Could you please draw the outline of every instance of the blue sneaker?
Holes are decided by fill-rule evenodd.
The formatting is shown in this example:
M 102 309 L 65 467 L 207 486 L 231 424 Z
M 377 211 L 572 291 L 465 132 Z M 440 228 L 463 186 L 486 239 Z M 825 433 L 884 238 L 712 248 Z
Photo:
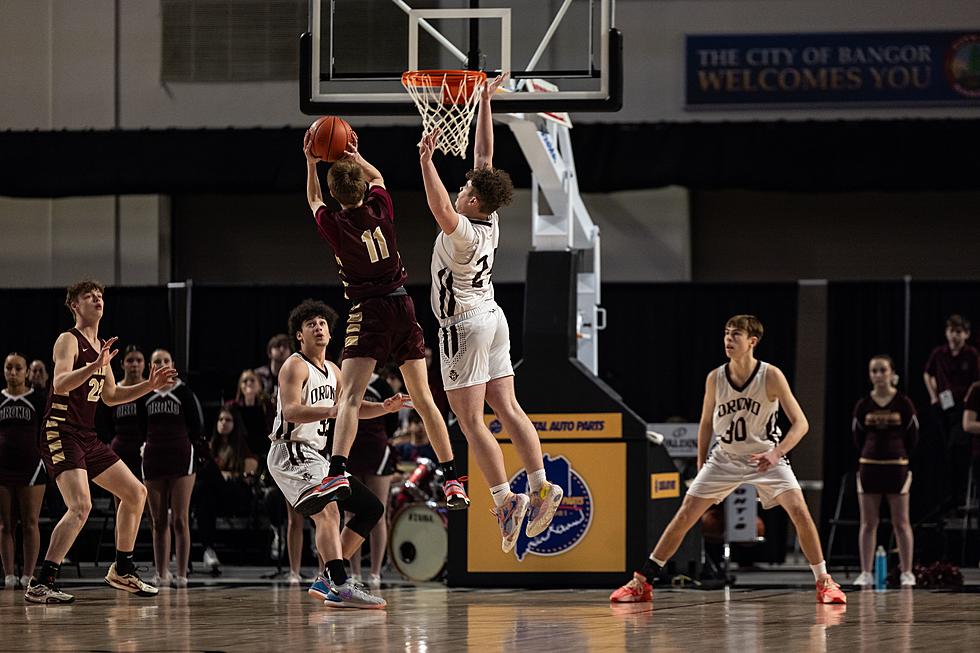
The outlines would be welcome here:
M 363 586 L 349 578 L 343 585 L 331 586 L 330 592 L 324 599 L 324 604 L 331 607 L 344 608 L 371 609 L 385 609 L 386 601 L 382 598 L 369 593 Z
M 322 574 L 318 574 L 311 586 L 309 587 L 308 592 L 311 596 L 318 600 L 328 600 L 331 590 L 329 583 Z

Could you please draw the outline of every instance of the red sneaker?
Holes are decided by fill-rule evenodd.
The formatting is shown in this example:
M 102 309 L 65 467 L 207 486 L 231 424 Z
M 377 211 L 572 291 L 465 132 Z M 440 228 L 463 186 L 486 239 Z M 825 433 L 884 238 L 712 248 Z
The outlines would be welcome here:
M 845 595 L 838 584 L 834 582 L 830 575 L 821 578 L 816 584 L 816 599 L 818 603 L 827 604 L 846 604 L 847 600 Z
M 614 603 L 652 602 L 652 588 L 651 584 L 634 576 L 629 582 L 612 593 L 609 600 Z

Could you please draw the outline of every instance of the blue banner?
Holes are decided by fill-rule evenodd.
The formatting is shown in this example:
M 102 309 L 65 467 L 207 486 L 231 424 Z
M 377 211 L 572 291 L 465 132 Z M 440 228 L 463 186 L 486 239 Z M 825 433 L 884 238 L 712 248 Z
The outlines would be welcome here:
M 843 105 L 980 105 L 980 30 L 950 32 L 891 32 L 728 35 L 686 35 L 686 107 L 691 108 L 720 108 Z

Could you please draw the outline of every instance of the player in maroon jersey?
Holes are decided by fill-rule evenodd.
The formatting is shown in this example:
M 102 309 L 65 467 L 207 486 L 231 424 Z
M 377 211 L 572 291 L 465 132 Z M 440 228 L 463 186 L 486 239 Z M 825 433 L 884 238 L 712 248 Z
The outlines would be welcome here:
M 12 589 L 19 583 L 22 587 L 26 586 L 33 572 L 40 548 L 39 515 L 47 480 L 40 458 L 38 443 L 41 417 L 44 411 L 44 392 L 27 385 L 28 362 L 22 354 L 11 352 L 4 360 L 5 387 L 0 395 L 0 556 L 5 572 L 5 589 Z M 18 511 L 23 532 L 23 568 L 20 580 L 15 574 L 15 543 L 14 534 Z
M 172 368 L 153 369 L 148 380 L 131 386 L 117 386 L 110 364 L 119 351 L 112 347 L 118 338 L 100 339 L 97 331 L 104 311 L 103 287 L 94 281 L 82 281 L 67 288 L 66 304 L 75 319 L 75 326 L 56 340 L 53 355 L 52 393 L 48 400 L 41 436 L 41 455 L 67 506 L 67 511 L 52 531 L 48 549 L 36 578 L 32 578 L 25 594 L 26 601 L 37 603 L 69 603 L 75 598 L 60 590 L 56 582 L 61 563 L 87 519 L 91 506 L 89 480 L 107 490 L 120 500 L 116 516 L 116 560 L 110 567 L 104 581 L 112 587 L 142 596 L 155 596 L 158 590 L 140 580 L 133 562 L 133 549 L 146 498 L 146 490 L 114 452 L 96 436 L 94 423 L 96 406 L 100 400 L 110 407 L 129 402 L 174 380 L 177 372 Z
M 320 235 L 333 249 L 347 297 L 354 303 L 349 312 L 342 363 L 342 382 L 338 399 L 338 413 L 328 475 L 324 482 L 333 497 L 344 500 L 351 492 L 345 475 L 347 459 L 357 430 L 359 406 L 376 365 L 392 358 L 399 367 L 415 409 L 419 412 L 446 478 L 444 489 L 449 509 L 465 509 L 470 502 L 456 474 L 446 424 L 434 402 L 428 385 L 423 336 L 416 319 L 414 306 L 404 287 L 407 275 L 398 252 L 392 201 L 379 170 L 365 160 L 358 151 L 356 134 L 344 157 L 331 166 L 328 176 L 329 193 L 341 206 L 341 210 L 330 210 L 324 203 L 316 170 L 317 159 L 312 152 L 312 135 L 307 131 L 304 142 L 304 152 L 307 162 L 307 196 Z

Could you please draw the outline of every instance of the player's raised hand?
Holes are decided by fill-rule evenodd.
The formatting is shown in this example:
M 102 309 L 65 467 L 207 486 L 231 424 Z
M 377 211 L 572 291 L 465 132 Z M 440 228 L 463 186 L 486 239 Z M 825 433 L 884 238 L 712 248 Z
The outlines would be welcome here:
M 424 134 L 418 145 L 420 153 L 420 162 L 425 163 L 431 161 L 441 130 L 439 127 L 435 127 L 432 131 Z
M 153 390 L 158 390 L 163 388 L 172 383 L 176 380 L 178 374 L 176 369 L 171 366 L 153 366 L 151 370 L 148 382 L 150 386 Z
M 413 407 L 410 397 L 408 395 L 401 393 L 397 393 L 394 395 L 384 400 L 383 405 L 386 411 L 390 413 L 396 412 L 403 407 L 407 407 L 409 408 Z
M 303 152 L 308 163 L 315 163 L 321 160 L 313 154 L 312 148 L 313 146 L 313 139 L 312 132 L 308 129 L 304 136 Z
M 764 472 L 779 463 L 780 455 L 775 447 L 767 452 L 763 453 L 754 454 L 750 456 L 750 462 L 756 465 L 759 472 Z
M 343 158 L 348 158 L 356 161 L 360 156 L 358 146 L 359 140 L 356 132 L 351 129 L 351 134 L 350 139 L 342 157 Z
M 111 361 L 118 353 L 118 349 L 112 349 L 113 344 L 118 340 L 118 337 L 112 337 L 107 339 L 102 347 L 98 358 L 95 362 L 96 368 L 102 368 L 108 365 Z
M 505 71 L 492 80 L 483 85 L 483 89 L 482 96 L 484 100 L 490 100 L 496 92 L 498 88 L 502 86 L 505 83 L 509 76 L 509 71 Z

